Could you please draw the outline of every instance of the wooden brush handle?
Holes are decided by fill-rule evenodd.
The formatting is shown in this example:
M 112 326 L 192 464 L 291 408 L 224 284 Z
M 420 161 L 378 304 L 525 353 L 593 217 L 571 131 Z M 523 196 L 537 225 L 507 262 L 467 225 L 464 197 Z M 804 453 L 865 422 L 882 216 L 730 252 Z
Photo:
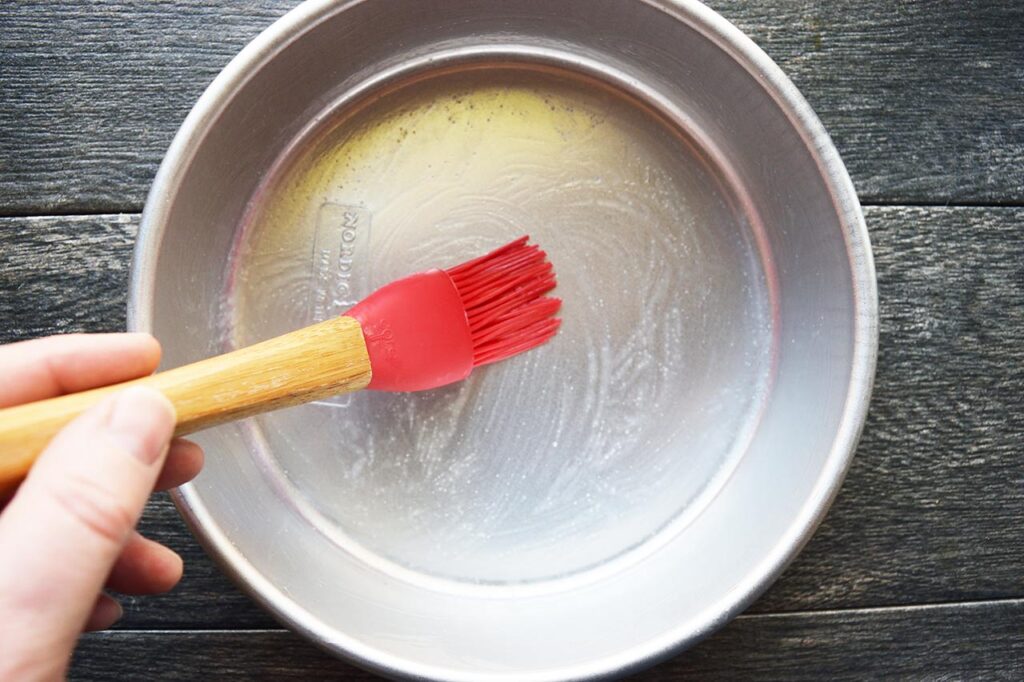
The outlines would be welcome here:
M 109 394 L 133 384 L 157 388 L 171 401 L 177 412 L 176 435 L 183 435 L 232 420 L 341 393 L 363 389 L 371 379 L 370 362 L 359 322 L 350 317 L 339 317 L 229 353 L 132 381 L 0 410 L 0 490 L 21 480 L 49 441 L 65 424 Z

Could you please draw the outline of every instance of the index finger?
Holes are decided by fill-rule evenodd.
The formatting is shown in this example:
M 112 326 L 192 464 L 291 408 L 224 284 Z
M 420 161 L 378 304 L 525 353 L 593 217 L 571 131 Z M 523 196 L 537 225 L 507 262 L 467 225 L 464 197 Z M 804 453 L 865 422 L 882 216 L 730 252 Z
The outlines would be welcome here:
M 151 335 L 143 333 L 110 333 L 106 334 L 74 334 L 54 336 L 0 346 L 0 376 L 5 378 L 0 384 L 0 408 L 11 406 L 133 379 L 150 374 L 156 369 L 160 358 L 160 345 Z

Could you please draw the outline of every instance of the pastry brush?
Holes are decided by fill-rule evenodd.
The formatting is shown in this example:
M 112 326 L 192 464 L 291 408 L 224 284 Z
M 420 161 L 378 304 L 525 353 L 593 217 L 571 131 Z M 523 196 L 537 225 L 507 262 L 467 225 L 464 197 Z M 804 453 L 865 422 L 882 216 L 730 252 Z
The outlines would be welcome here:
M 14 486 L 25 476 L 38 454 L 66 423 L 110 393 L 131 385 L 145 385 L 161 391 L 176 408 L 176 437 L 225 422 L 342 393 L 365 389 L 387 391 L 422 391 L 463 380 L 477 367 L 503 360 L 543 344 L 556 334 L 561 320 L 555 318 L 562 301 L 545 295 L 556 286 L 555 272 L 545 253 L 525 236 L 485 255 L 446 270 L 434 269 L 399 279 L 375 291 L 343 315 L 231 352 L 135 380 L 0 410 L 0 490 Z

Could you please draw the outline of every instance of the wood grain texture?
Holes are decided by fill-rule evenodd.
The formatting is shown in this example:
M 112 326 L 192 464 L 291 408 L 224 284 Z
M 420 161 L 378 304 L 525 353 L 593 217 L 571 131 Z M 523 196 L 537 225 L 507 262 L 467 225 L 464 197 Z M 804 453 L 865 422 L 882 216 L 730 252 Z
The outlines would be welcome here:
M 0 218 L 0 344 L 50 334 L 84 331 L 96 332 L 124 330 L 126 323 L 126 294 L 131 255 L 138 224 L 137 215 L 106 215 L 102 216 L 36 217 L 13 219 Z
M 16 0 L 0 4 L 0 70 L 4 91 L 0 104 L 0 211 L 9 214 L 138 209 L 173 134 L 207 84 L 246 43 L 296 3 L 290 0 L 263 0 L 230 2 L 183 0 L 106 0 L 41 3 Z
M 775 587 L 752 608 L 755 612 L 805 610 L 1022 597 L 1024 593 L 1024 355 L 1024 208 L 927 208 L 885 207 L 866 210 L 878 267 L 882 317 L 878 376 L 866 431 L 843 490 L 821 529 Z M 0 343 L 51 332 L 114 330 L 124 325 L 124 289 L 135 217 L 112 216 L 0 219 Z M 180 551 L 186 558 L 185 579 L 175 592 L 161 597 L 127 600 L 125 627 L 269 627 L 274 621 L 236 591 L 203 554 L 163 495 L 150 504 L 141 530 Z
M 865 203 L 1007 203 L 1024 201 L 1024 119 L 1024 47 L 1020 38 L 1024 23 L 1024 4 L 1013 0 L 960 1 L 948 0 L 897 2 L 882 0 L 707 0 L 709 4 L 753 38 L 783 68 L 810 103 L 832 137 Z
M 881 323 L 877 376 L 867 424 L 847 480 L 831 513 L 804 552 L 773 590 L 756 607 L 761 610 L 917 603 L 1024 596 L 1024 323 L 1024 209 L 962 209 L 883 208 L 867 210 L 878 275 Z
M 1024 4 L 1010 0 L 982 2 L 889 2 L 882 0 L 711 0 L 711 5 L 746 32 L 778 62 L 807 97 L 836 142 L 863 198 L 872 203 L 1023 202 L 1024 196 L 1024 54 L 1019 37 L 1024 23 Z M 203 89 L 240 48 L 296 3 L 292 0 L 134 0 L 93 0 L 42 4 L 17 0 L 0 4 L 0 74 L 5 74 L 0 105 L 0 214 L 137 211 L 171 137 Z
M 780 680 L 797 681 L 886 679 L 1017 680 L 1024 674 L 1024 601 L 768 616 L 742 616 L 698 646 L 630 678 L 657 682 L 681 680 Z M 375 676 L 331 657 L 287 631 L 206 631 L 108 632 L 85 636 L 73 662 L 70 679 L 79 680 L 169 679 L 372 680 Z
M 121 383 L 0 409 L 0 497 L 4 497 L 21 482 L 51 439 L 71 421 L 115 392 L 131 386 L 143 386 L 159 390 L 174 407 L 176 415 L 175 437 L 182 436 L 234 420 L 365 388 L 371 377 L 370 360 L 360 323 L 352 317 L 340 316 L 217 356 Z

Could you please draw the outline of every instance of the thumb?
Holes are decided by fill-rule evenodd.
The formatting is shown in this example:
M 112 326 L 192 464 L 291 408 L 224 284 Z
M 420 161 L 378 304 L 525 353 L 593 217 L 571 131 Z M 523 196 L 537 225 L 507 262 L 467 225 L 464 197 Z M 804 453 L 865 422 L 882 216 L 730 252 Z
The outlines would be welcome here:
M 114 564 L 137 521 L 159 473 L 175 423 L 174 409 L 164 396 L 151 388 L 132 387 L 108 397 L 67 425 L 49 444 L 0 518 L 0 678 L 7 679 L 6 673 L 22 672 L 45 677 L 62 674 L 79 635 Z

